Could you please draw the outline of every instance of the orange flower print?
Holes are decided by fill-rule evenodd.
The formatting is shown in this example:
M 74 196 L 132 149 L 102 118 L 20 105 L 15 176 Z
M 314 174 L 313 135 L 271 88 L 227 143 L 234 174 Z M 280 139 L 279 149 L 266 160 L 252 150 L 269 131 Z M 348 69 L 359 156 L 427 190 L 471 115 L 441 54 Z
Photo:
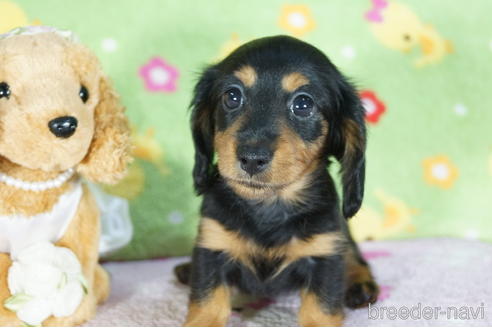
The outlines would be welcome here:
M 245 42 L 242 40 L 241 39 L 237 33 L 232 33 L 231 37 L 221 46 L 219 54 L 216 58 L 215 61 L 220 61 L 226 57 Z
M 454 182 L 458 176 L 458 170 L 450 161 L 446 156 L 440 155 L 434 157 L 428 158 L 423 161 L 424 173 L 424 177 L 427 183 L 446 189 L 451 188 Z
M 302 5 L 284 5 L 282 9 L 280 17 L 279 22 L 280 27 L 288 31 L 294 35 L 299 37 L 314 29 L 315 27 L 315 22 L 309 7 Z
M 24 10 L 15 3 L 10 1 L 0 1 L 0 34 L 5 33 L 15 28 L 20 27 L 27 26 L 29 25 L 29 21 L 26 14 L 25 14 Z

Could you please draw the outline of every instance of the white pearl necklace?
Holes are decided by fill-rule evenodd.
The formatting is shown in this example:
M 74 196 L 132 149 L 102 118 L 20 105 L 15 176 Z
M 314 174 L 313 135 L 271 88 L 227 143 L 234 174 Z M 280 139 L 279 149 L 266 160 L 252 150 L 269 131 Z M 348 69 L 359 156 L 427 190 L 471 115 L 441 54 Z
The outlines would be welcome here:
M 26 191 L 40 192 L 45 190 L 59 188 L 74 175 L 74 169 L 70 168 L 55 178 L 47 181 L 39 182 L 29 182 L 14 178 L 5 174 L 0 173 L 0 182 L 12 187 Z

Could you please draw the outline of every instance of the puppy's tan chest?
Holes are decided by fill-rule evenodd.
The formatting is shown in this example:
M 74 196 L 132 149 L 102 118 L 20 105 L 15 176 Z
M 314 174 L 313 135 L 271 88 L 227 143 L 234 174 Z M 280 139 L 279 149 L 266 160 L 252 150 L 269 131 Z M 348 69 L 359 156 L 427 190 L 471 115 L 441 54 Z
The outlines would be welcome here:
M 252 240 L 246 238 L 235 231 L 228 230 L 214 219 L 207 218 L 203 218 L 200 227 L 200 233 L 198 241 L 198 246 L 215 251 L 220 251 L 226 253 L 233 259 L 240 262 L 248 267 L 253 271 L 257 271 L 257 266 L 268 262 L 278 268 L 276 273 L 280 272 L 292 263 L 302 258 L 317 256 L 329 256 L 337 253 L 339 246 L 343 239 L 339 232 L 331 232 L 314 235 L 308 239 L 302 240 L 295 237 L 291 238 L 287 243 L 278 246 L 266 248 L 259 245 Z

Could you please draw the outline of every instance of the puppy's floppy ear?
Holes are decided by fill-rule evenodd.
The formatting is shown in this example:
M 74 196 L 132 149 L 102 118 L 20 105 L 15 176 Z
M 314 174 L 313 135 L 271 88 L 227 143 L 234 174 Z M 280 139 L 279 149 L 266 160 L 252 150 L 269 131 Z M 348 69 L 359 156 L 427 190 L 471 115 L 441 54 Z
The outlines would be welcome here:
M 119 101 L 118 96 L 111 86 L 109 81 L 105 76 L 101 76 L 99 82 L 99 101 L 95 108 L 94 117 L 95 124 L 93 140 L 86 156 L 78 167 L 78 171 L 88 179 L 96 182 L 110 184 L 115 183 L 123 177 L 126 172 L 127 164 L 130 160 L 130 128 L 126 117 L 124 114 L 124 108 Z
M 343 215 L 347 219 L 355 215 L 361 207 L 364 193 L 365 165 L 366 132 L 364 116 L 364 109 L 360 99 L 354 87 L 342 77 L 338 84 L 337 114 L 335 116 L 333 129 L 330 129 L 331 148 L 336 158 L 341 164 L 341 168 L 343 195 Z
M 215 67 L 210 67 L 204 71 L 195 87 L 192 101 L 190 106 L 192 110 L 191 119 L 191 127 L 195 150 L 195 162 L 193 170 L 194 187 L 198 194 L 202 194 L 208 185 L 211 177 L 214 154 L 214 105 L 215 107 L 212 90 L 217 73 Z

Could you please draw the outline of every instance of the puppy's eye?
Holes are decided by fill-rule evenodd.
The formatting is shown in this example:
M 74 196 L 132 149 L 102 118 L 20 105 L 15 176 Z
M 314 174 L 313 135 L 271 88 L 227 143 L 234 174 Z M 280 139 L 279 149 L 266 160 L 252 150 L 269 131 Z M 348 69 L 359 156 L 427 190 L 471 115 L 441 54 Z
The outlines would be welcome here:
M 301 95 L 296 96 L 292 103 L 291 108 L 292 112 L 296 115 L 302 117 L 308 117 L 313 114 L 314 106 L 314 102 L 313 100 L 310 96 L 303 94 Z
M 0 100 L 1 98 L 5 98 L 9 99 L 11 93 L 10 88 L 8 84 L 4 82 L 1 82 L 0 85 Z
M 243 99 L 241 91 L 237 88 L 232 88 L 227 91 L 226 92 L 223 97 L 223 102 L 226 108 L 231 109 L 231 110 L 239 108 L 242 104 L 243 103 Z
M 79 92 L 79 95 L 83 102 L 84 103 L 86 103 L 88 101 L 89 97 L 89 92 L 86 87 L 82 85 Z

